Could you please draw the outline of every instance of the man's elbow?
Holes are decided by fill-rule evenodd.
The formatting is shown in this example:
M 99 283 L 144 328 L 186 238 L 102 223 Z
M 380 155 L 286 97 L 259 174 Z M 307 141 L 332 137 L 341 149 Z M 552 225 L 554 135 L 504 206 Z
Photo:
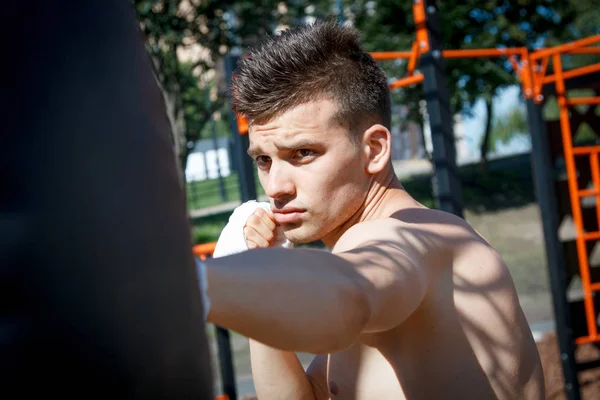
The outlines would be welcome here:
M 335 303 L 331 308 L 333 316 L 329 323 L 324 322 L 327 327 L 325 330 L 326 334 L 322 336 L 320 340 L 315 343 L 317 348 L 314 349 L 313 354 L 325 354 L 339 352 L 344 350 L 356 343 L 360 335 L 369 322 L 371 313 L 367 296 L 360 284 L 350 281 L 336 288 Z

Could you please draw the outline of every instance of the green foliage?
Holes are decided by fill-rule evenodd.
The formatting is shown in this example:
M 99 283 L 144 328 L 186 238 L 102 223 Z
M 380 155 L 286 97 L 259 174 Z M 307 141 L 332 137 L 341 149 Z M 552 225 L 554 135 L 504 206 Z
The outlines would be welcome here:
M 507 144 L 517 136 L 524 136 L 529 134 L 529 130 L 526 111 L 524 103 L 510 109 L 505 113 L 500 115 L 496 115 L 492 123 L 491 137 L 488 143 L 488 151 L 495 151 L 499 143 Z
M 184 116 L 186 143 L 201 138 L 209 132 L 205 124 L 216 110 L 226 117 L 227 107 L 225 103 L 224 85 L 216 80 L 223 76 L 218 74 L 212 80 L 200 79 L 207 76 L 206 72 L 218 67 L 220 58 L 232 49 L 244 50 L 266 36 L 273 34 L 277 27 L 292 27 L 312 17 L 323 19 L 336 16 L 335 0 L 315 0 L 310 5 L 300 0 L 279 1 L 265 0 L 248 1 L 213 0 L 133 0 L 164 91 L 173 95 L 176 109 L 182 110 Z M 527 0 L 451 1 L 438 1 L 444 49 L 461 49 L 509 47 L 525 46 L 531 49 L 554 45 L 600 32 L 600 0 L 564 2 L 552 0 Z M 342 0 L 343 15 L 337 17 L 351 23 L 360 30 L 365 47 L 371 51 L 409 50 L 414 39 L 415 26 L 412 11 L 412 1 L 380 0 Z M 492 99 L 506 86 L 518 83 L 511 65 L 506 58 L 448 59 L 446 72 L 454 111 L 469 115 L 477 99 Z M 409 106 L 409 118 L 420 122 L 419 102 L 422 98 L 422 86 L 417 85 L 394 91 L 393 102 Z M 191 48 L 196 43 L 209 50 L 208 56 L 189 63 L 182 63 L 177 56 L 178 51 Z M 384 68 L 390 77 L 402 77 L 405 73 L 406 61 L 382 62 Z M 598 56 L 565 56 L 565 68 L 597 61 Z M 218 123 L 218 134 L 223 134 L 227 124 Z

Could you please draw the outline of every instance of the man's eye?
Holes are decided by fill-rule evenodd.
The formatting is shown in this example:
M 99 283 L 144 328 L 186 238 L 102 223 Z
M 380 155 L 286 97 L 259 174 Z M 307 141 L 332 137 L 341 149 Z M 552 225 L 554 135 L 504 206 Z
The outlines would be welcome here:
M 307 149 L 299 149 L 298 151 L 297 149 L 296 156 L 298 158 L 302 158 L 311 157 L 315 155 L 315 153 L 313 150 Z
M 255 161 L 259 168 L 263 168 L 268 166 L 268 165 L 271 161 L 270 157 L 266 156 L 257 156 L 255 159 Z

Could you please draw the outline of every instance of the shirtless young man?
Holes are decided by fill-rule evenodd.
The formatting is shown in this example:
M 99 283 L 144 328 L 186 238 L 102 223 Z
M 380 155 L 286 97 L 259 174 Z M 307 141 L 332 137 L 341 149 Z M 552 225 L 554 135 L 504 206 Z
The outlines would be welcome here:
M 243 230 L 249 251 L 199 263 L 200 278 L 206 277 L 210 302 L 207 320 L 251 338 L 252 369 L 259 400 L 328 399 L 544 399 L 544 379 L 536 346 L 521 308 L 508 269 L 494 248 L 461 218 L 420 205 L 403 188 L 394 173 L 390 159 L 390 102 L 385 74 L 359 46 L 356 31 L 330 23 L 321 23 L 282 33 L 242 60 L 232 87 L 235 108 L 250 119 L 250 155 L 255 159 L 261 184 L 270 199 L 270 210 L 259 208 L 236 229 Z M 332 250 L 286 249 L 272 246 L 277 232 L 282 232 L 293 244 L 321 240 Z M 299 351 L 318 354 L 305 372 L 295 353 Z

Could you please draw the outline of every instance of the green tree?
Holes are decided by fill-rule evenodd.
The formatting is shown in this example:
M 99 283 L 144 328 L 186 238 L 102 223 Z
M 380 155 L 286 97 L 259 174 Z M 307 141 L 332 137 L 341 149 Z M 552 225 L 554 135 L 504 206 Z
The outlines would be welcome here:
M 214 68 L 216 58 L 227 50 L 231 41 L 223 27 L 225 23 L 223 5 L 229 3 L 216 1 L 150 0 L 133 0 L 136 9 L 141 28 L 145 36 L 147 48 L 155 67 L 157 77 L 163 92 L 167 113 L 172 127 L 174 148 L 179 164 L 182 183 L 187 157 L 188 130 L 185 112 L 187 108 L 196 113 L 195 117 L 203 116 L 206 121 L 210 112 L 206 107 L 195 107 L 189 104 L 190 100 L 196 101 L 191 94 L 197 90 L 199 78 Z M 197 47 L 200 43 L 209 54 L 194 58 L 193 64 L 182 62 L 181 55 L 187 51 L 200 51 Z M 184 98 L 184 92 L 189 95 Z
M 506 111 L 505 113 L 494 116 L 491 128 L 491 132 L 488 143 L 488 150 L 492 152 L 496 151 L 499 143 L 507 144 L 520 135 L 524 137 L 529 134 L 529 129 L 526 110 L 524 104 L 520 104 Z
M 190 146 L 206 132 L 205 125 L 218 112 L 223 115 L 227 114 L 226 91 L 221 63 L 223 56 L 233 50 L 241 49 L 270 33 L 280 24 L 290 24 L 293 17 L 279 2 L 269 0 L 251 1 L 216 0 L 133 0 L 149 54 L 154 62 L 157 77 L 163 91 L 167 112 L 172 126 L 174 147 L 179 164 L 182 182 Z

